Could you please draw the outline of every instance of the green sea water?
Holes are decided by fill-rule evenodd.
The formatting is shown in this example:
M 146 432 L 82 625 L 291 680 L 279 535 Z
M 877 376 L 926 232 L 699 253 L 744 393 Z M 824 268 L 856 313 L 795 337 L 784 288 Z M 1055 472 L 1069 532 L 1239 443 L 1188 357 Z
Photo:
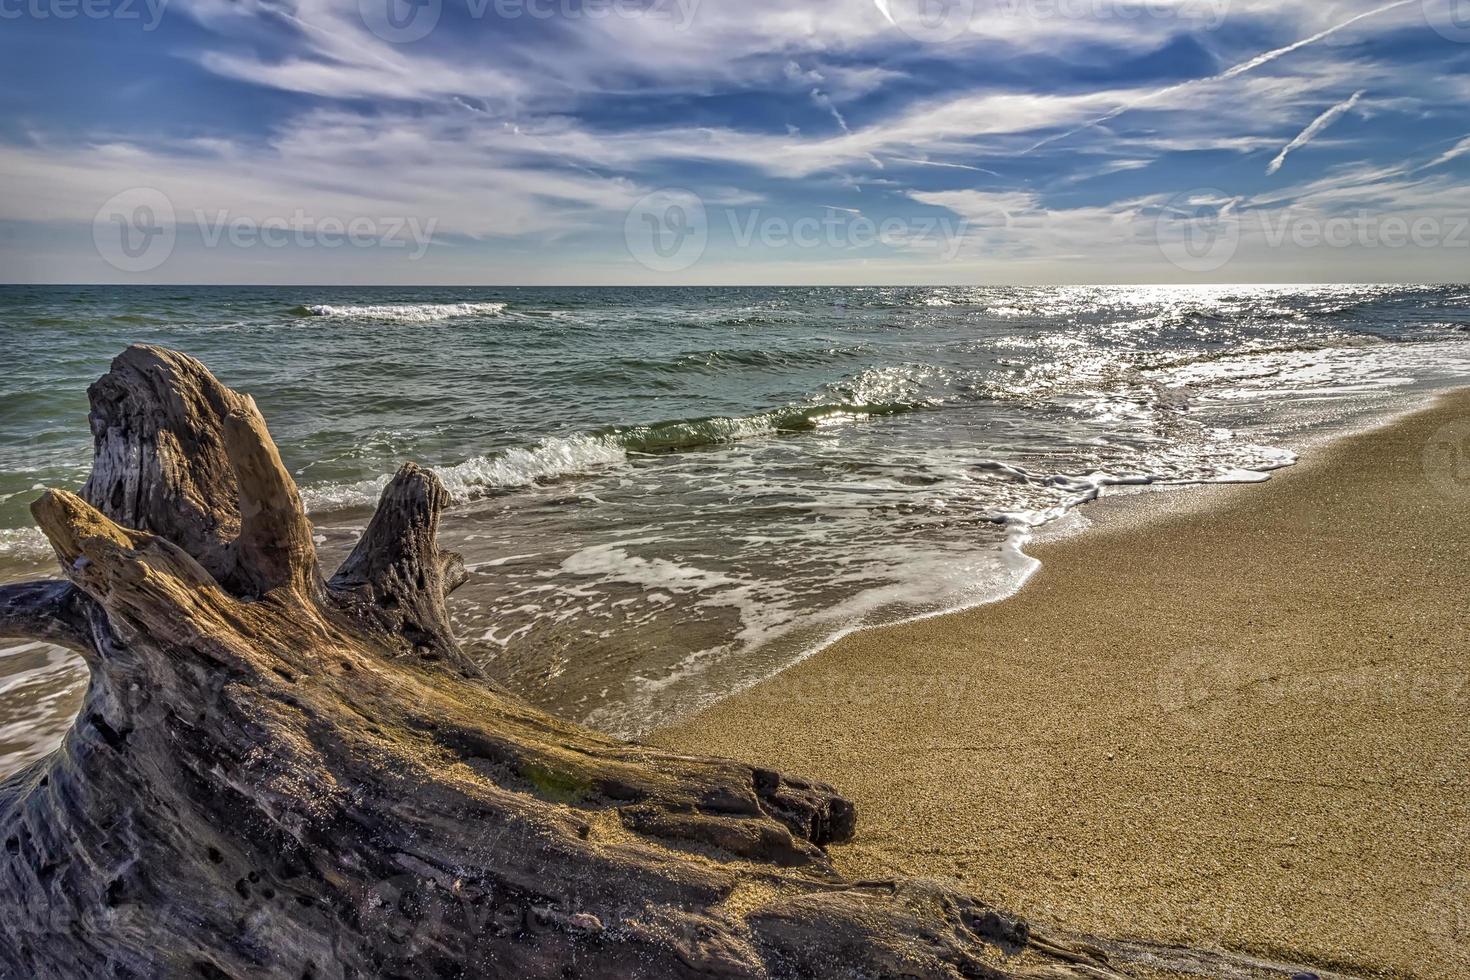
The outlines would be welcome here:
M 11 287 L 0 287 L 0 571 L 7 579 L 54 573 L 26 508 L 40 486 L 79 487 L 90 465 L 86 388 L 129 342 L 168 345 L 202 358 L 223 381 L 256 397 L 301 488 L 330 561 L 351 546 L 388 474 L 407 458 L 435 467 L 456 499 L 442 533 L 473 569 L 451 610 L 468 650 L 503 682 L 539 704 L 618 734 L 636 735 L 771 674 L 846 630 L 981 602 L 1015 589 L 1032 568 L 1025 538 L 1108 486 L 1260 479 L 1309 439 L 1409 405 L 1470 378 L 1470 287 L 1454 286 L 924 288 L 675 288 Z M 8 769 L 52 744 L 85 677 L 71 656 L 32 643 L 0 649 L 0 769 Z

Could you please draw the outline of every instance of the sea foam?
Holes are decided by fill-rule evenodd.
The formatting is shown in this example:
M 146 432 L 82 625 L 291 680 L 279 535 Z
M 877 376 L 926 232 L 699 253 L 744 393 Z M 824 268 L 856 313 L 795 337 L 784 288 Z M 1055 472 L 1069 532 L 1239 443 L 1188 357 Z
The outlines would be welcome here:
M 441 303 L 350 305 L 338 306 L 323 304 L 305 306 L 301 308 L 306 316 L 338 319 L 365 320 L 394 323 L 420 323 L 467 317 L 499 315 L 508 305 L 502 302 L 480 302 L 476 303 Z
M 911 411 L 911 405 L 811 404 L 788 407 L 747 417 L 717 417 L 669 421 L 613 428 L 602 432 L 546 438 L 532 445 L 474 457 L 457 464 L 433 467 L 455 501 L 466 501 L 493 491 L 521 488 L 573 476 L 590 475 L 627 462 L 629 455 L 652 455 L 730 444 L 748 439 L 817 429 L 847 422 Z M 390 478 L 385 474 L 358 482 L 302 487 L 300 492 L 309 511 L 318 513 L 373 504 Z
M 455 465 L 435 467 L 435 472 L 454 500 L 463 501 L 496 490 L 519 488 L 574 475 L 589 474 L 626 461 L 626 451 L 619 440 L 611 436 L 575 435 L 549 438 L 527 447 L 514 447 L 499 453 L 477 456 Z M 300 491 L 307 510 L 318 513 L 373 504 L 390 479 L 387 474 L 357 482 L 302 487 Z

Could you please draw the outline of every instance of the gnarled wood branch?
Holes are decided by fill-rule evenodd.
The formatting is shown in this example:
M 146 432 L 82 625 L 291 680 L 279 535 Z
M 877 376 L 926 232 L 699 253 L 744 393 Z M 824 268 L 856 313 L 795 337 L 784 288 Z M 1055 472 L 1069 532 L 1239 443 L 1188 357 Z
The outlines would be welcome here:
M 448 494 L 433 474 L 410 462 L 404 465 L 384 490 L 373 517 L 358 544 L 328 584 L 338 602 L 359 602 L 359 615 L 376 619 L 384 635 L 401 638 L 412 653 L 426 659 L 447 661 L 467 677 L 483 677 L 483 673 L 462 651 L 454 637 L 444 598 L 466 580 L 467 574 L 460 556 L 439 551 L 437 540 L 440 511 L 449 504 Z
M 57 752 L 0 784 L 0 883 L 10 906 L 0 921 L 0 976 L 74 978 L 650 977 L 1116 977 L 1093 953 L 1034 936 L 1025 924 L 945 886 L 923 882 L 848 883 L 835 873 L 823 849 L 854 834 L 854 809 L 831 788 L 770 771 L 621 742 L 551 717 L 485 683 L 456 644 L 443 600 L 464 571 L 434 540 L 447 495 L 432 473 L 407 465 L 390 484 L 362 541 L 327 586 L 318 575 L 310 525 L 257 410 L 189 357 L 156 348 L 131 347 L 92 389 L 96 467 L 83 496 L 51 490 L 33 508 L 69 582 L 19 585 L 0 592 L 0 631 L 86 648 L 93 679 L 74 728 Z
M 47 580 L 0 586 L 0 639 L 28 639 L 41 640 L 84 653 L 90 653 L 90 615 L 94 603 L 67 581 Z

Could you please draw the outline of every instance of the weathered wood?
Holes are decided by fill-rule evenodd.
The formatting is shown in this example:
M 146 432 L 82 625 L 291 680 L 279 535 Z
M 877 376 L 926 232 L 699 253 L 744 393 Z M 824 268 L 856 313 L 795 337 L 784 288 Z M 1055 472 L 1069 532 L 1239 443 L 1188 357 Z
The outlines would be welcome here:
M 463 577 L 463 567 L 434 540 L 447 495 L 432 473 L 407 465 L 389 486 L 366 535 L 327 586 L 319 578 L 309 523 L 255 405 L 218 383 L 198 362 L 174 352 L 134 346 L 92 390 L 98 466 L 83 496 L 50 490 L 33 508 L 68 581 L 11 587 L 0 594 L 0 632 L 85 647 L 93 678 L 75 725 L 59 750 L 0 785 L 0 885 L 8 904 L 0 923 L 0 976 L 43 980 L 80 978 L 649 977 L 1117 977 L 1090 951 L 1035 937 L 1024 923 L 936 882 L 847 882 L 835 873 L 823 849 L 854 834 L 853 807 L 830 787 L 725 760 L 686 756 L 615 740 L 549 716 L 485 683 L 455 642 L 443 598 Z
M 463 653 L 454 637 L 444 598 L 467 579 L 461 557 L 440 551 L 436 540 L 440 513 L 450 499 L 435 475 L 410 462 L 404 465 L 385 489 L 373 517 L 361 539 L 328 585 L 340 603 L 359 603 L 359 616 L 378 620 L 385 636 L 401 639 L 411 653 L 425 659 L 446 661 L 466 676 L 483 677 L 482 671 Z
M 84 653 L 91 653 L 89 615 L 93 605 L 90 599 L 67 581 L 45 580 L 0 586 L 0 639 L 28 639 L 41 640 Z
M 124 526 L 146 531 L 166 529 L 172 538 L 217 577 L 228 578 L 234 570 L 233 545 L 240 523 L 234 476 L 223 442 L 223 418 L 241 403 L 238 396 L 216 380 L 197 360 L 163 348 L 135 346 L 114 361 L 111 370 L 88 389 L 91 406 L 89 422 L 94 439 L 94 463 L 82 495 L 101 511 Z
M 235 544 L 236 574 L 260 596 L 278 588 L 289 588 L 304 596 L 314 596 L 322 590 L 311 526 L 293 480 L 283 465 L 263 419 L 253 401 L 247 397 L 224 418 L 223 430 L 225 447 L 235 479 L 240 526 Z

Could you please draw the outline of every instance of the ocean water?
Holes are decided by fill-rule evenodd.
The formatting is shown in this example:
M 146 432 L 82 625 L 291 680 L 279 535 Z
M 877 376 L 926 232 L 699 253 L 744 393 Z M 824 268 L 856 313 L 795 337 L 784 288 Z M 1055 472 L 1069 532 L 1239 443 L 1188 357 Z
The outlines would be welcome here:
M 1311 437 L 1399 408 L 1470 378 L 1470 286 L 919 288 L 681 288 L 9 287 L 0 299 L 0 576 L 51 574 L 50 558 L 26 511 L 39 486 L 80 486 L 91 462 L 85 389 L 128 342 L 168 345 L 202 358 L 227 384 L 255 395 L 301 488 L 331 564 L 351 547 L 388 475 L 406 458 L 435 467 L 456 500 L 443 525 L 444 544 L 464 554 L 473 578 L 451 601 L 459 632 L 472 654 L 510 688 L 555 711 L 621 735 L 637 735 L 775 672 L 850 629 L 957 608 L 1008 594 L 1031 572 L 1026 536 L 1111 485 L 1262 479 Z M 73 657 L 36 643 L 0 649 L 0 771 L 43 751 L 64 727 L 86 674 Z

